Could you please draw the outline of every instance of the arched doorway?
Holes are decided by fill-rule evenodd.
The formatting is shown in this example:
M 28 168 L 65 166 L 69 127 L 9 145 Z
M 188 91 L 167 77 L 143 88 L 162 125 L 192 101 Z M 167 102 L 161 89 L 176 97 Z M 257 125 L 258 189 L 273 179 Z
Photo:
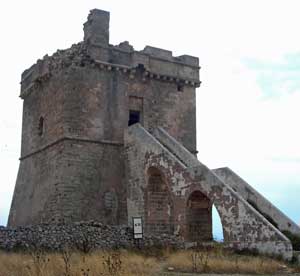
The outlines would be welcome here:
M 156 168 L 152 167 L 147 170 L 147 178 L 146 201 L 146 232 L 154 234 L 152 233 L 163 234 L 161 233 L 169 234 L 173 234 L 173 225 L 172 220 L 173 206 L 168 187 L 165 177 L 161 171 Z
M 186 239 L 189 241 L 210 241 L 213 239 L 212 234 L 212 206 L 211 202 L 204 194 L 199 191 L 195 191 L 191 193 L 187 201 L 186 214 Z

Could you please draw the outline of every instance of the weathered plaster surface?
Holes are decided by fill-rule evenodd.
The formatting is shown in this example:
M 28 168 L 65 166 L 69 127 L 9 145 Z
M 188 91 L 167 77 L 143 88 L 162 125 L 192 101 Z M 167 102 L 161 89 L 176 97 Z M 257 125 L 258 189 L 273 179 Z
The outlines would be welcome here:
M 155 167 L 162 171 L 168 181 L 169 188 L 171 192 L 171 196 L 174 202 L 174 229 L 186 236 L 185 210 L 187 200 L 194 191 L 200 191 L 209 198 L 216 207 L 221 217 L 223 228 L 225 241 L 237 249 L 246 248 L 256 249 L 263 253 L 283 255 L 288 259 L 292 257 L 292 247 L 290 241 L 230 187 L 223 182 L 220 178 L 205 166 L 198 161 L 198 166 L 187 167 L 179 160 L 183 158 L 186 163 L 195 164 L 195 158 L 191 153 L 188 159 L 188 153 L 179 143 L 175 143 L 174 139 L 168 143 L 162 143 L 168 139 L 168 135 L 164 135 L 163 139 L 158 135 L 156 138 L 139 125 L 135 125 L 129 128 L 125 139 L 126 145 L 126 151 L 128 158 L 128 183 L 135 178 L 140 185 L 140 197 L 135 199 L 141 207 L 141 213 L 145 210 L 143 192 L 147 185 L 145 178 L 145 174 L 150 167 Z M 184 156 L 179 153 L 184 151 Z M 166 134 L 160 131 L 160 135 Z M 132 215 L 128 213 L 129 218 Z
M 300 227 L 284 214 L 275 206 L 257 191 L 245 181 L 231 170 L 230 168 L 220 168 L 212 170 L 220 179 L 234 190 L 240 194 L 243 198 L 251 204 L 254 205 L 257 210 L 268 219 L 269 217 L 275 225 L 280 231 L 289 231 L 294 234 L 300 234 Z

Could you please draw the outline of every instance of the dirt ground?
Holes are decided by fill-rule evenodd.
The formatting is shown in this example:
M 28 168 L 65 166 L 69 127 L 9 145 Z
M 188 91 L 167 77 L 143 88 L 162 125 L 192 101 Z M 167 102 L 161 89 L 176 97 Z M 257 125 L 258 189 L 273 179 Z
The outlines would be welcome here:
M 253 273 L 252 275 L 250 274 L 201 274 L 185 273 L 169 272 L 165 272 L 163 273 L 162 273 L 158 276 L 201 276 L 199 275 L 204 276 L 253 276 Z M 294 274 L 286 273 L 281 273 L 279 274 L 273 274 L 271 275 L 284 276 L 300 276 L 300 273 L 292 273 Z M 259 275 L 262 276 L 270 276 L 270 274 L 265 274 L 263 275 Z

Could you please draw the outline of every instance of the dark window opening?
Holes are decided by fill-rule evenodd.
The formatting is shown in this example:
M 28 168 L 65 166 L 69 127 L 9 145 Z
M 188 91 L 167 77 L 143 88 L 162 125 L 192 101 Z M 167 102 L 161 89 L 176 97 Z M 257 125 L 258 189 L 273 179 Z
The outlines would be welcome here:
M 137 69 L 141 70 L 143 73 L 145 70 L 145 66 L 142 64 L 138 64 Z
M 129 117 L 128 126 L 131 126 L 132 125 L 140 122 L 140 111 L 138 111 L 130 110 L 129 113 Z
M 41 136 L 43 135 L 44 129 L 44 118 L 42 117 L 41 116 L 39 120 L 38 131 L 38 135 Z
M 177 87 L 177 91 L 183 92 L 184 88 L 185 87 L 181 84 L 178 84 Z

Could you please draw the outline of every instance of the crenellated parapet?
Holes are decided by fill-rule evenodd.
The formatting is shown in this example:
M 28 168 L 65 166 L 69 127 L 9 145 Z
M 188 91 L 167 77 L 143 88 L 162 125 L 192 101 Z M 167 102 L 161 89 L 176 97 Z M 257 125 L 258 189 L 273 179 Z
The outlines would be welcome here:
M 109 13 L 104 11 L 92 10 L 87 21 L 84 25 L 84 41 L 74 45 L 70 48 L 65 50 L 59 50 L 51 56 L 46 55 L 44 58 L 39 60 L 22 74 L 20 98 L 24 98 L 37 88 L 54 74 L 61 72 L 62 69 L 72 66 L 95 66 L 101 70 L 117 71 L 126 74 L 131 79 L 135 78 L 137 71 L 142 73 L 137 75 L 140 75 L 143 81 L 150 79 L 166 82 L 174 82 L 182 86 L 200 87 L 199 72 L 199 58 L 187 55 L 173 56 L 171 51 L 166 50 L 150 46 L 146 46 L 143 50 L 137 51 L 126 41 L 114 46 L 109 43 Z

